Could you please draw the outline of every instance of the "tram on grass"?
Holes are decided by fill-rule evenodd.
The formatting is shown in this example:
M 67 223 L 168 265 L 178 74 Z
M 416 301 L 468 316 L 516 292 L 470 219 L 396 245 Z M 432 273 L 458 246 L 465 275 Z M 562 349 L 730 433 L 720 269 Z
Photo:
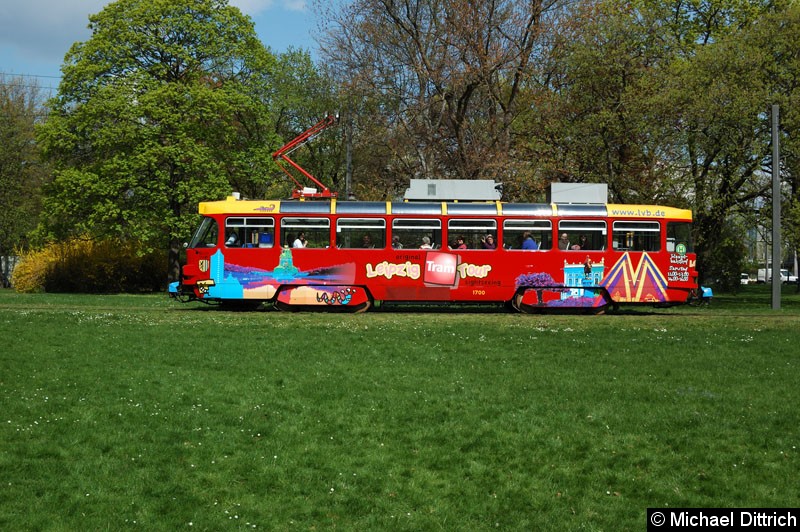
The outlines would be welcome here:
M 181 280 L 169 286 L 170 295 L 179 299 L 247 306 L 264 304 L 285 310 L 317 308 L 363 311 L 379 302 L 504 303 L 524 313 L 548 309 L 581 309 L 598 311 L 623 304 L 675 305 L 691 302 L 698 294 L 696 260 L 691 237 L 692 214 L 689 210 L 652 205 L 474 202 L 375 202 L 324 200 L 291 200 L 275 201 L 241 200 L 232 196 L 222 201 L 203 202 L 198 207 L 203 219 L 187 247 Z

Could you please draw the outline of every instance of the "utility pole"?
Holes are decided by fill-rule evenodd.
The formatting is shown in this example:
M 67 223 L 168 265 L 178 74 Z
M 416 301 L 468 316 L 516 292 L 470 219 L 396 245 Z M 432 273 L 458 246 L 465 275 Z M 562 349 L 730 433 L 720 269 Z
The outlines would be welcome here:
M 778 130 L 779 124 L 779 104 L 772 104 L 772 197 L 773 209 L 772 232 L 772 310 L 779 310 L 781 305 L 781 250 L 781 228 L 780 224 L 781 216 L 780 164 L 780 156 Z

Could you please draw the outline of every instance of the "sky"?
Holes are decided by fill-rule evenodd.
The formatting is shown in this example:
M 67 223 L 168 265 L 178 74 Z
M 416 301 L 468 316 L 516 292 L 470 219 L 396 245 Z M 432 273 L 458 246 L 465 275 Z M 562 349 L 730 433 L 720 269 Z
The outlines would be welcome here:
M 59 82 L 61 66 L 65 55 L 74 42 L 88 40 L 91 34 L 87 28 L 89 15 L 100 12 L 110 0 L 0 0 L 0 75 L 7 77 L 22 76 L 33 80 L 43 89 L 56 88 Z M 256 32 L 263 43 L 275 52 L 284 52 L 290 47 L 308 49 L 314 57 L 317 46 L 314 36 L 317 23 L 310 0 L 229 0 L 229 4 L 237 7 L 254 21 Z

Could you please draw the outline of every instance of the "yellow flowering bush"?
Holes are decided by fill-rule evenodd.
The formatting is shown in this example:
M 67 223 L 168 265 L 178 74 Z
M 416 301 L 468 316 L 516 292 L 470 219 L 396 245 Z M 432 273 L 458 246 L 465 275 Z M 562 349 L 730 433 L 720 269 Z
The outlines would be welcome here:
M 20 292 L 43 292 L 108 293 L 150 291 L 162 289 L 166 282 L 166 256 L 163 252 L 140 253 L 141 246 L 134 242 L 107 239 L 99 240 L 83 237 L 78 237 L 62 242 L 51 243 L 43 248 L 21 254 L 21 259 L 14 270 L 13 279 L 15 289 Z

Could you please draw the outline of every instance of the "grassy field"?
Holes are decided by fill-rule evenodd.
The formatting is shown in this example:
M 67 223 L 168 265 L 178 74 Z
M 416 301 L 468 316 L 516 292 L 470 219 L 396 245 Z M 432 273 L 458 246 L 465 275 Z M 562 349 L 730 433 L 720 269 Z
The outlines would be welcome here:
M 23 295 L 0 290 L 0 529 L 7 530 L 560 530 L 643 530 L 647 507 L 799 507 L 800 442 L 800 296 L 787 287 L 781 311 L 770 310 L 769 287 L 755 286 L 736 296 L 718 296 L 709 307 L 660 310 L 644 308 L 603 316 L 546 316 L 469 312 L 376 312 L 359 315 L 225 311 L 171 302 L 166 296 Z

